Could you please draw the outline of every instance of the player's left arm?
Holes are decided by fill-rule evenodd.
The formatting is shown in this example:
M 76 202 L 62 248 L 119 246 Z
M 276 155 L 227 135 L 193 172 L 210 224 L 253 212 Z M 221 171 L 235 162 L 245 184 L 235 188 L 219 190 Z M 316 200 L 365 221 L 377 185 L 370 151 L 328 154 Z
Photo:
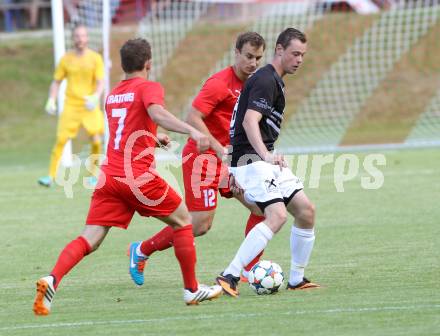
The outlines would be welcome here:
M 271 115 L 273 107 L 274 86 L 271 81 L 263 81 L 254 82 L 254 86 L 250 90 L 247 109 L 243 121 L 243 127 L 250 143 L 259 156 L 265 161 L 280 166 L 280 168 L 287 166 L 283 155 L 272 153 L 268 151 L 263 141 L 259 124 L 263 117 L 264 116 L 268 117 Z
M 45 105 L 45 110 L 48 114 L 52 115 L 56 115 L 57 108 L 56 103 L 57 97 L 61 83 L 67 74 L 66 65 L 66 58 L 64 55 L 61 59 L 56 68 L 54 73 L 54 77 L 49 89 L 49 93 L 47 101 Z
M 141 93 L 141 99 L 148 114 L 152 121 L 166 130 L 185 134 L 189 134 L 191 138 L 195 141 L 199 152 L 205 152 L 209 147 L 209 138 L 205 135 L 187 123 L 179 119 L 167 110 L 164 108 L 164 89 L 159 83 L 149 82 L 143 89 Z
M 260 129 L 259 124 L 263 116 L 260 112 L 249 108 L 246 112 L 243 122 L 243 127 L 250 143 L 259 156 L 265 161 L 273 164 L 278 165 L 282 168 L 287 166 L 286 162 L 283 155 L 272 153 L 268 151 L 263 141 Z
M 104 90 L 104 81 L 103 79 L 99 79 L 97 80 L 96 81 L 96 86 L 95 95 L 98 95 L 96 96 L 101 97 L 102 94 Z
M 262 114 L 257 111 L 252 109 L 248 109 L 245 114 L 243 122 L 243 127 L 250 143 L 260 157 L 263 159 L 266 157 L 268 152 L 262 138 L 259 126 L 259 123 L 262 118 Z
M 217 78 L 211 76 L 205 83 L 193 101 L 191 109 L 186 119 L 186 122 L 209 137 L 212 149 L 216 152 L 217 156 L 222 159 L 225 153 L 225 149 L 218 140 L 213 137 L 205 123 L 204 119 L 216 110 L 216 108 L 228 95 L 228 89 L 225 83 Z
M 188 124 L 189 124 L 203 133 L 209 137 L 210 143 L 211 148 L 214 149 L 218 157 L 222 159 L 225 153 L 225 148 L 221 145 L 219 141 L 213 137 L 205 123 L 203 119 L 205 118 L 205 114 L 196 109 L 197 108 L 192 107 L 188 115 L 186 120 Z
M 95 76 L 95 92 L 92 94 L 84 97 L 85 101 L 85 105 L 87 109 L 91 111 L 95 109 L 99 104 L 100 100 L 100 98 L 104 90 L 104 65 L 101 56 L 98 55 L 96 59 L 94 78 Z
M 102 57 L 98 54 L 96 57 L 95 72 L 94 76 L 95 76 L 96 83 L 95 94 L 98 98 L 98 100 L 101 96 L 104 90 L 104 63 Z

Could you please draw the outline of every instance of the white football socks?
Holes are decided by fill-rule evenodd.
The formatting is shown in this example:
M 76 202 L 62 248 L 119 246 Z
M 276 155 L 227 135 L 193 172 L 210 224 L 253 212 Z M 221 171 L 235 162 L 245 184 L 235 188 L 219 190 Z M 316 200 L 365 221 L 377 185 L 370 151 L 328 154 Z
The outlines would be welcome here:
M 268 243 L 272 238 L 274 234 L 268 226 L 263 221 L 255 226 L 248 234 L 242 243 L 230 265 L 226 268 L 223 274 L 231 274 L 235 277 L 239 277 L 241 270 L 261 252 L 266 247 Z
M 315 240 L 314 229 L 301 229 L 293 226 L 291 232 L 290 242 L 291 250 L 291 267 L 289 279 L 289 283 L 294 286 L 298 284 L 303 281 L 304 273 L 304 269 L 308 264 Z

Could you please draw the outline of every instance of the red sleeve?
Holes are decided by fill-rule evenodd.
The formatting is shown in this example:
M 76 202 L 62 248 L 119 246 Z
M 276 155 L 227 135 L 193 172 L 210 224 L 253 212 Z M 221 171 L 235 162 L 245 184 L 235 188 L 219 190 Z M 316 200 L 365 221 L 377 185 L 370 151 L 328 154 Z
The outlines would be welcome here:
M 200 91 L 193 101 L 192 106 L 206 116 L 212 112 L 219 102 L 223 100 L 227 94 L 227 88 L 225 84 L 221 80 L 214 78 L 209 78 L 205 83 Z
M 141 97 L 145 109 L 148 109 L 149 106 L 153 104 L 157 104 L 163 106 L 164 106 L 164 90 L 160 83 L 154 82 L 150 82 L 142 88 L 142 92 Z

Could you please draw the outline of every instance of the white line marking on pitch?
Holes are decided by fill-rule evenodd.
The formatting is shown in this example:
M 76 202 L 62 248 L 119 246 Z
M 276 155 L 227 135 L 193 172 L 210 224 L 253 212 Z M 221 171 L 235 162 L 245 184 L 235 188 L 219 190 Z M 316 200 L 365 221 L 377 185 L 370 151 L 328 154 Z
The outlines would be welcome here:
M 271 315 L 267 313 L 246 313 L 238 314 L 234 313 L 228 314 L 203 315 L 195 316 L 182 316 L 159 318 L 145 319 L 123 320 L 95 321 L 86 321 L 67 323 L 36 324 L 1 327 L 0 331 L 27 329 L 61 328 L 66 327 L 98 326 L 99 325 L 115 325 L 134 324 L 153 323 L 168 322 L 184 320 L 207 320 L 231 317 L 240 319 L 254 317 L 260 317 Z M 357 313 L 374 312 L 414 310 L 427 309 L 440 309 L 440 304 L 435 304 L 431 305 L 396 306 L 380 307 L 342 308 L 319 310 L 290 311 L 275 314 L 279 315 L 290 316 L 312 314 L 314 315 L 319 314 Z

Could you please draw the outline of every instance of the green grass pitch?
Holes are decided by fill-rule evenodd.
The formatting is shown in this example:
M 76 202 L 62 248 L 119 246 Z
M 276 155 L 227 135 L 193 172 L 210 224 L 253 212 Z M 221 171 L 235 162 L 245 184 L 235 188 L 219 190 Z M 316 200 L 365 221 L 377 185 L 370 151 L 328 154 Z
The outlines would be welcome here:
M 323 285 L 323 289 L 300 292 L 282 292 L 271 296 L 257 296 L 245 285 L 241 285 L 240 299 L 225 297 L 193 307 L 186 307 L 182 301 L 180 272 L 172 250 L 153 255 L 146 270 L 146 284 L 140 289 L 133 285 L 128 274 L 128 259 L 125 254 L 129 242 L 146 238 L 163 227 L 158 221 L 136 216 L 127 231 L 113 229 L 99 250 L 86 258 L 64 279 L 54 300 L 52 314 L 48 317 L 34 317 L 32 310 L 36 280 L 50 270 L 63 246 L 80 233 L 87 213 L 91 192 L 79 186 L 74 187 L 74 198 L 66 198 L 61 188 L 44 189 L 37 186 L 36 179 L 46 172 L 47 158 L 38 153 L 20 156 L 4 149 L 0 156 L 0 233 L 1 237 L 0 272 L 0 335 L 272 335 L 440 335 L 440 170 L 440 153 L 439 149 L 384 152 L 388 164 L 381 168 L 386 179 L 383 187 L 377 190 L 363 190 L 360 185 L 360 176 L 345 184 L 345 192 L 338 193 L 334 185 L 332 165 L 325 168 L 318 188 L 305 190 L 317 206 L 316 244 L 306 275 Z M 230 261 L 242 240 L 247 213 L 236 201 L 221 200 L 211 233 L 196 239 L 198 258 L 198 275 L 201 282 L 211 284 L 215 277 Z M 289 235 L 292 218 L 270 243 L 264 257 L 276 261 L 288 273 L 290 261 Z

